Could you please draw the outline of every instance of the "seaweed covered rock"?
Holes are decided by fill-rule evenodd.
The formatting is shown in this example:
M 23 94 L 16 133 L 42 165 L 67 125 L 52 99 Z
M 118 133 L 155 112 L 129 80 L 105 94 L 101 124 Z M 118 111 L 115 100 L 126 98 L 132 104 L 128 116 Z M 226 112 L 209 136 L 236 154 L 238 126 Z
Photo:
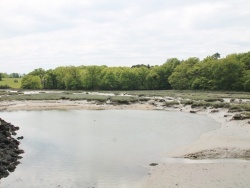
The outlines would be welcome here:
M 18 164 L 20 163 L 19 160 L 19 159 L 23 158 L 19 155 L 25 152 L 19 148 L 19 146 L 20 142 L 12 136 L 14 136 L 16 135 L 16 131 L 19 130 L 19 127 L 17 127 L 11 124 L 6 122 L 2 119 L 0 117 L 0 179 L 8 176 L 10 172 L 13 172 Z

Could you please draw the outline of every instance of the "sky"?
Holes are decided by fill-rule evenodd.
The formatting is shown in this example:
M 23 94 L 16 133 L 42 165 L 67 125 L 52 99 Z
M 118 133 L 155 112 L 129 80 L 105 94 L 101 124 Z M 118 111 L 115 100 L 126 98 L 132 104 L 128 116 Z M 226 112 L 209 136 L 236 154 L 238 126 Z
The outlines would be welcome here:
M 250 51 L 250 0 L 244 0 L 135 0 L 34 0 L 0 0 L 0 72 L 14 73 L 27 73 L 37 68 L 53 69 L 59 66 L 101 65 L 114 66 L 130 66 L 139 64 L 162 65 L 167 59 L 175 57 L 181 60 L 191 57 L 197 57 L 202 59 L 217 52 L 223 57 L 229 54 L 246 52 Z

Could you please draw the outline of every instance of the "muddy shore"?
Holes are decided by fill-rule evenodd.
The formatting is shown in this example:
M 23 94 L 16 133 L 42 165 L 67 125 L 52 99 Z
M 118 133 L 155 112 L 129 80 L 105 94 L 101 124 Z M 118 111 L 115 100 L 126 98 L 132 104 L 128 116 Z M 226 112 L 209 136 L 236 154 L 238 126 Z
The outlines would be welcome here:
M 193 159 L 191 162 L 181 163 L 164 163 L 160 164 L 155 167 L 150 167 L 149 174 L 145 179 L 142 187 L 150 188 L 159 187 L 180 187 L 184 188 L 189 187 L 193 187 L 197 188 L 201 187 L 210 188 L 217 187 L 221 188 L 228 187 L 250 187 L 250 128 L 249 120 L 231 120 L 235 113 L 230 113 L 225 109 L 221 109 L 214 114 L 210 108 L 206 110 L 201 110 L 196 112 L 200 114 L 205 114 L 220 123 L 222 125 L 219 129 L 203 134 L 199 139 L 192 143 L 181 147 L 168 153 L 163 154 L 162 157 L 171 158 L 169 157 Z M 186 112 L 190 111 L 189 107 L 182 109 Z M 222 159 L 220 162 L 216 162 L 218 159 Z
M 237 112 L 230 112 L 226 109 L 201 108 L 193 109 L 189 105 L 184 106 L 180 105 L 169 107 L 164 106 L 161 102 L 154 102 L 150 101 L 128 104 L 118 104 L 100 103 L 93 101 L 75 101 L 59 100 L 55 101 L 51 100 L 41 101 L 27 101 L 5 101 L 1 102 L 0 110 L 5 111 L 28 110 L 73 110 L 77 109 L 88 110 L 130 109 L 137 110 L 176 110 L 181 111 L 184 113 L 191 113 L 204 114 L 213 119 L 222 125 L 219 129 L 203 134 L 200 138 L 193 143 L 176 149 L 168 153 L 162 154 L 163 159 L 171 157 L 178 158 L 198 159 L 205 160 L 210 158 L 211 162 L 205 163 L 164 163 L 153 166 L 149 166 L 149 174 L 138 187 L 222 187 L 250 187 L 250 162 L 248 161 L 243 163 L 233 162 L 227 162 L 213 163 L 212 159 L 250 159 L 250 126 L 249 119 L 241 120 L 232 120 L 236 113 Z

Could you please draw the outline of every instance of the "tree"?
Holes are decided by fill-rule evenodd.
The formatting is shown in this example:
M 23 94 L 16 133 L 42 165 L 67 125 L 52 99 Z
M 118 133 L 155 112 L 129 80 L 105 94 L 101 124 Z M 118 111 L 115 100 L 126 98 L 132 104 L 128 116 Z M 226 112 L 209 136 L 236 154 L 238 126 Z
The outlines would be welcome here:
M 212 75 L 214 79 L 215 85 L 215 89 L 218 90 L 242 90 L 243 88 L 243 77 L 244 67 L 243 63 L 241 63 L 235 60 L 232 56 L 228 56 L 228 57 L 219 60 L 221 61 L 217 62 L 219 63 L 213 64 L 212 70 L 213 68 L 213 73 Z
M 245 80 L 244 86 L 244 90 L 248 92 L 250 92 L 250 80 L 249 78 L 246 82 Z
M 196 89 L 209 90 L 213 90 L 214 88 L 214 84 L 213 69 L 213 65 L 218 63 L 219 60 L 215 60 L 209 56 L 202 61 L 201 62 L 194 65 L 191 71 L 191 75 L 193 75 L 191 86 L 191 89 Z
M 106 68 L 106 66 L 89 66 L 84 69 L 87 71 L 84 71 L 84 75 L 82 75 L 82 82 L 84 86 L 84 88 L 89 89 L 97 89 L 99 88 L 102 77 L 102 75 L 101 73 L 104 68 Z
M 110 90 L 118 89 L 119 87 L 119 77 L 117 73 L 119 72 L 117 70 L 120 68 L 106 68 L 104 69 L 103 69 L 101 74 L 103 75 L 102 79 L 101 80 L 100 87 L 101 89 Z
M 136 68 L 135 69 L 137 75 L 138 83 L 138 89 L 147 89 L 147 83 L 146 85 L 147 77 L 148 73 L 149 75 L 150 69 L 144 66 L 140 66 L 142 67 Z
M 66 89 L 70 90 L 87 89 L 125 90 L 152 89 L 156 90 L 161 89 L 192 89 L 215 90 L 249 90 L 250 70 L 250 52 L 246 53 L 236 54 L 230 54 L 225 57 L 227 58 L 220 58 L 220 54 L 218 53 L 208 56 L 201 61 L 197 58 L 193 57 L 180 62 L 177 58 L 168 59 L 163 65 L 152 66 L 141 64 L 134 65 L 130 68 L 126 67 L 88 66 L 72 66 L 58 67 L 55 69 L 46 71 L 41 68 L 36 69 L 27 75 L 34 77 L 29 77 L 25 76 L 22 86 L 26 88 L 39 88 L 50 89 Z M 14 77 L 21 76 L 16 73 L 9 75 L 1 72 L 0 79 L 9 76 Z M 40 80 L 41 85 L 36 83 L 37 76 Z
M 65 75 L 64 80 L 66 88 L 67 89 L 74 90 L 81 89 L 82 87 L 82 85 L 80 77 L 81 76 L 80 73 L 80 68 L 73 66 L 71 66 L 66 68 L 67 70 L 66 77 Z
M 209 80 L 205 77 L 199 77 L 195 78 L 195 79 L 192 83 L 191 88 L 196 90 L 201 89 L 208 89 L 209 85 L 208 87 Z
M 136 72 L 136 69 L 133 68 L 133 69 L 126 67 L 125 67 L 120 70 L 122 70 L 120 76 L 120 80 L 119 78 L 120 82 L 122 91 L 123 90 L 133 90 L 138 89 L 139 84 Z
M 36 69 L 30 73 L 29 74 L 34 76 L 38 76 L 40 79 L 40 81 L 43 87 L 44 87 L 45 83 L 44 77 L 46 72 L 44 69 L 40 68 L 39 68 L 37 69 Z
M 56 80 L 57 76 L 55 70 L 49 69 L 51 70 L 47 70 L 45 75 L 44 78 L 45 83 L 44 85 L 44 89 L 57 89 L 57 78 Z
M 39 76 L 27 75 L 25 76 L 24 76 L 21 82 L 21 88 L 26 89 L 42 89 L 42 85 L 40 79 L 40 77 Z
M 21 76 L 17 73 L 12 73 L 8 76 L 11 78 L 19 78 Z
M 54 72 L 52 73 L 56 75 L 56 79 L 55 81 L 56 85 L 56 89 L 64 89 L 62 90 L 66 89 L 65 82 L 65 78 L 67 74 L 67 67 L 64 67 L 60 66 L 62 67 L 58 67 L 53 71 Z
M 158 89 L 170 89 L 172 88 L 170 83 L 168 79 L 173 72 L 176 67 L 177 66 L 181 63 L 180 62 L 177 58 L 173 58 L 169 59 L 162 65 L 157 69 L 156 68 L 157 73 L 159 76 L 159 86 L 160 88 Z
M 245 65 L 247 70 L 250 70 L 250 52 L 246 53 L 241 54 L 240 62 L 241 61 L 243 64 L 244 62 L 244 66 Z
M 196 64 L 200 63 L 199 59 L 194 57 L 195 58 L 190 58 L 186 60 L 181 63 L 176 67 L 171 75 L 168 80 L 169 80 L 169 82 L 174 89 L 178 89 L 182 90 L 186 89 L 190 89 L 192 88 L 192 84 L 196 77 L 197 77 L 198 73 L 194 68 Z
M 149 69 L 150 67 L 150 65 L 138 64 L 136 65 L 134 65 L 130 68 L 139 68 L 144 67 Z
M 216 60 L 220 58 L 220 54 L 218 53 L 216 53 L 212 55 L 212 58 Z
M 160 80 L 160 76 L 158 74 L 157 69 L 156 71 L 157 67 L 156 65 L 155 67 L 151 68 L 149 73 L 146 78 L 147 87 L 152 90 L 153 89 L 159 89 L 160 85 L 159 80 Z
M 245 91 L 249 92 L 250 90 L 250 70 L 245 70 L 244 72 L 243 81 L 244 91 Z

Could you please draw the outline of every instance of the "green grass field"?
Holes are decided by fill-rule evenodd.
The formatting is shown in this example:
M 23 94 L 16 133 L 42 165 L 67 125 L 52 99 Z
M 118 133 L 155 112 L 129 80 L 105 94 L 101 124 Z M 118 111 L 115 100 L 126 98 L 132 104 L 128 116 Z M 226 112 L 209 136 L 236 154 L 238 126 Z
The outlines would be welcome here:
M 0 86 L 4 86 L 7 85 L 11 88 L 15 89 L 19 89 L 21 86 L 21 79 L 23 78 L 2 78 L 2 81 L 0 81 Z M 16 80 L 19 82 L 14 82 Z

